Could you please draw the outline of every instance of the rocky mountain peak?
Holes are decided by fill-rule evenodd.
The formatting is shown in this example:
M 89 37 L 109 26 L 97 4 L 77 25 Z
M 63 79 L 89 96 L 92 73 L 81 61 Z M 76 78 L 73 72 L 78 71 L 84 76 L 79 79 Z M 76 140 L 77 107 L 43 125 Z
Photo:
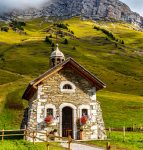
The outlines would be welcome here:
M 137 13 L 131 11 L 129 7 L 125 4 L 118 0 L 51 0 L 51 2 L 48 1 L 45 5 L 39 8 L 30 8 L 22 11 L 20 10 L 16 10 L 11 13 L 11 17 L 12 16 L 20 17 L 28 19 L 29 18 L 42 17 L 42 16 L 46 17 L 53 16 L 59 17 L 63 19 L 68 18 L 75 16 L 80 16 L 84 18 L 89 18 L 95 20 L 100 19 L 104 19 L 113 20 L 113 19 L 117 20 L 121 20 L 132 23 L 136 25 L 141 26 L 143 25 L 143 17 L 142 17 Z

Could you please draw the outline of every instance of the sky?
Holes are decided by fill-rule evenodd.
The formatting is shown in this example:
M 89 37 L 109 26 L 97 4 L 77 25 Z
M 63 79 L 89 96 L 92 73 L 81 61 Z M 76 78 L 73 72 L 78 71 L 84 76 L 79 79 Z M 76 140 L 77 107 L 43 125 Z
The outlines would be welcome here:
M 136 12 L 143 16 L 143 0 L 119 0 L 125 3 L 130 7 L 132 11 Z
M 46 1 L 48 2 L 49 1 L 53 1 L 51 0 L 0 0 L 0 12 L 4 11 L 11 8 L 24 8 L 28 6 L 34 7 L 32 6 L 36 7 L 41 6 L 39 5 Z M 119 0 L 127 4 L 131 9 L 132 10 L 136 12 L 137 12 L 143 16 L 143 0 Z
M 5 11 L 10 10 L 14 8 L 19 8 L 22 9 L 20 8 L 34 7 L 38 7 L 46 1 L 47 2 L 52 0 L 0 0 L 0 12 L 5 12 L 3 11 L 7 12 Z

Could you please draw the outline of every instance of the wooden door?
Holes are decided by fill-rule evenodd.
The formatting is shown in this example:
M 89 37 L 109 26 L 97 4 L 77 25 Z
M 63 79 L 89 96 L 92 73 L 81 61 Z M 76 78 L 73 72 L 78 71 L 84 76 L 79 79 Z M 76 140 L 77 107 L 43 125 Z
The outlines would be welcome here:
M 73 137 L 73 112 L 72 108 L 68 107 L 64 107 L 62 110 L 62 136 L 64 137 L 68 137 L 68 135 L 72 135 L 70 136 Z

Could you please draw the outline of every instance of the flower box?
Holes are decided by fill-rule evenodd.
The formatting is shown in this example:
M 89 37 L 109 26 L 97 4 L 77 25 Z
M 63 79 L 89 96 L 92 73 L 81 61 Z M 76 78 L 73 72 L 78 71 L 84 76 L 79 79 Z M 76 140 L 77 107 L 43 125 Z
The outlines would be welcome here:
M 87 123 L 88 119 L 88 117 L 86 116 L 82 116 L 80 119 L 80 121 L 81 125 L 85 125 Z
M 50 115 L 46 117 L 45 120 L 44 120 L 47 125 L 52 125 L 54 119 L 52 115 Z

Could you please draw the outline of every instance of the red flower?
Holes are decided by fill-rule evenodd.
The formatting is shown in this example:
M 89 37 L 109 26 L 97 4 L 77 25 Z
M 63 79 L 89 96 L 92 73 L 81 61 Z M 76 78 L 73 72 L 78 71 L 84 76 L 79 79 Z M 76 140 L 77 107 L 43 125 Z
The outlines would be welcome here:
M 88 117 L 86 116 L 82 116 L 80 119 L 80 121 L 82 125 L 86 124 L 86 123 L 88 119 Z
M 47 123 L 51 123 L 53 120 L 53 116 L 50 115 L 46 117 L 44 121 Z

